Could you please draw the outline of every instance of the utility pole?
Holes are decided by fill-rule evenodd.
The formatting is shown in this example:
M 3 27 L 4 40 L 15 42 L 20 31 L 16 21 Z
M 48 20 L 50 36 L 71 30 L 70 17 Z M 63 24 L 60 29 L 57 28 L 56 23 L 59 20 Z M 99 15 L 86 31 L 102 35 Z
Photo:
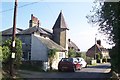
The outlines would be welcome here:
M 96 42 L 96 38 L 97 34 L 95 34 L 95 56 L 94 56 L 96 60 L 96 45 L 97 47 Z
M 12 50 L 11 57 L 10 70 L 10 75 L 13 79 L 14 75 L 14 65 L 15 51 L 15 44 L 16 30 L 16 21 L 17 7 L 17 0 L 15 0 L 14 13 L 13 23 L 13 27 L 12 40 L 12 46 L 11 44 Z

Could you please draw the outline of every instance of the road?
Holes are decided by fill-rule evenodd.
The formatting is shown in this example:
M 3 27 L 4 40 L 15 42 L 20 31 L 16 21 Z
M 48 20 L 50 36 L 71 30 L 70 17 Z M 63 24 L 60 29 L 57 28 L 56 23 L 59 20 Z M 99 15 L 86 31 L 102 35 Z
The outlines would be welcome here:
M 89 66 L 86 68 L 84 68 L 78 71 L 74 72 L 38 72 L 26 71 L 20 70 L 18 71 L 21 77 L 24 78 L 28 78 L 28 80 L 31 79 L 29 80 L 33 79 L 31 80 L 36 80 L 37 78 L 37 80 L 41 79 L 46 80 L 46 78 L 50 80 L 51 77 L 52 79 L 53 80 L 53 79 L 58 80 L 58 78 L 62 80 L 72 80 L 70 79 L 77 80 L 75 79 L 82 80 L 87 80 L 85 79 L 96 80 L 96 79 L 99 80 L 97 79 L 102 80 L 108 80 L 105 78 L 109 78 L 110 76 L 109 77 L 110 67 L 110 63 L 105 63 L 103 64 L 99 64 L 96 66 Z

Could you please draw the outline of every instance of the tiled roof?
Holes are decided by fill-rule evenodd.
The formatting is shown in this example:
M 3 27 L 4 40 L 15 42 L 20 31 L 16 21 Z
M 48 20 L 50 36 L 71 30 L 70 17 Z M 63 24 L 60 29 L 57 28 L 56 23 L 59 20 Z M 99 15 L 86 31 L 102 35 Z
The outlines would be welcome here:
M 53 29 L 57 28 L 61 28 L 68 29 L 63 15 L 62 12 L 63 11 L 61 11 L 53 27 Z
M 77 52 L 79 50 L 78 46 L 73 42 L 72 41 L 68 41 L 68 47 L 70 48 L 74 48 Z
M 19 34 L 30 34 L 37 31 L 37 27 L 31 27 L 29 28 L 24 30 L 18 33 Z
M 95 54 L 95 52 L 98 53 L 102 51 L 104 51 L 108 52 L 108 50 L 102 46 L 101 46 L 97 44 L 94 45 L 90 48 L 88 50 L 86 54 L 88 56 L 93 57 Z
M 46 45 L 49 49 L 54 49 L 63 50 L 61 51 L 66 50 L 64 48 L 53 41 L 49 39 L 38 37 L 37 37 L 41 42 L 42 40 L 42 43 Z
M 41 27 L 42 30 L 52 35 L 53 35 L 52 31 L 48 29 L 43 28 Z
M 50 31 L 50 30 L 39 27 L 31 27 L 29 28 L 24 30 L 19 28 L 16 28 L 16 34 L 24 34 L 22 35 L 27 34 L 32 34 L 34 32 L 38 32 L 44 34 L 53 36 L 52 35 L 52 31 Z M 2 35 L 12 35 L 13 28 L 8 28 L 10 29 L 5 29 L 7 30 L 2 31 Z
M 43 28 L 35 26 L 36 27 L 31 27 L 18 33 L 19 34 L 32 34 L 34 32 L 43 33 L 41 34 L 51 35 L 50 31 L 48 31 Z
M 13 29 L 14 28 L 11 28 L 7 29 L 3 31 L 2 30 L 2 35 L 12 35 Z M 23 29 L 17 28 L 16 29 L 16 33 L 18 33 L 22 31 L 23 31 Z

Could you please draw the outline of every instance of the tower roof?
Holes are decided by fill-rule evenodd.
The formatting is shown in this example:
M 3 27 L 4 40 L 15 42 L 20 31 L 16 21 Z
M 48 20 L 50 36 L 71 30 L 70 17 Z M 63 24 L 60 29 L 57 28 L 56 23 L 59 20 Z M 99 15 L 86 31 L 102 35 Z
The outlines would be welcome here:
M 61 11 L 53 27 L 53 29 L 57 28 L 68 29 L 63 15 L 62 12 L 63 11 Z

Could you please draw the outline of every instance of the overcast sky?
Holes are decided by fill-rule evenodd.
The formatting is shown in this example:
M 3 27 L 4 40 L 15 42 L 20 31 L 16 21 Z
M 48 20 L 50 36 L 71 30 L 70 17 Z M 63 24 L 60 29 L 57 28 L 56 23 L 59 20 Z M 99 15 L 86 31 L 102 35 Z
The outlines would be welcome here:
M 107 48 L 112 47 L 107 44 L 106 43 L 103 39 L 105 39 L 102 35 L 98 33 L 98 27 L 92 26 L 92 25 L 87 23 L 86 15 L 88 15 L 92 9 L 93 3 L 94 0 L 86 0 L 82 1 L 78 0 L 62 1 L 56 0 L 58 1 L 52 0 L 51 1 L 51 2 L 47 0 L 36 0 L 34 1 L 38 1 L 34 3 L 33 1 L 35 0 L 31 0 L 30 2 L 21 2 L 21 0 L 19 0 L 18 7 L 19 7 L 17 11 L 17 27 L 23 29 L 27 29 L 29 26 L 29 21 L 31 17 L 31 13 L 32 14 L 37 17 L 40 21 L 43 28 L 49 29 L 52 30 L 52 28 L 61 10 L 62 10 L 63 14 L 64 17 L 66 22 L 69 29 L 69 30 L 68 34 L 70 39 L 74 42 L 75 42 L 78 47 L 79 47 L 81 51 L 87 51 L 88 49 L 89 48 L 94 45 L 95 42 L 95 34 L 99 34 L 96 37 L 97 39 L 101 39 L 102 43 L 103 46 Z M 2 9 L 0 11 L 0 16 L 2 13 L 2 26 L 1 30 L 4 30 L 12 27 L 13 23 L 13 16 L 14 0 L 10 0 L 10 2 L 6 1 L 2 2 Z

